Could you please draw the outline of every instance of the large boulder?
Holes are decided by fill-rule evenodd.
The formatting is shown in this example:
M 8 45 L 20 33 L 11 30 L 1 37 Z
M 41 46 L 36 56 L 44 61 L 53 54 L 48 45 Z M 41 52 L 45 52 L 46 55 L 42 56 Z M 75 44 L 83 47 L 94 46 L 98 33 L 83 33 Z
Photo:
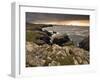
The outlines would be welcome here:
M 89 51 L 89 47 L 90 49 L 89 45 L 90 47 L 89 42 L 89 37 L 86 38 L 79 43 L 79 47 Z
M 69 42 L 70 41 L 70 37 L 69 39 L 68 35 L 64 35 L 58 34 L 54 36 L 53 37 L 53 44 L 56 44 L 61 46 L 65 43 Z
M 48 35 L 48 36 L 52 36 L 52 33 L 48 32 L 50 31 L 44 30 L 42 31 Z
M 48 36 L 43 36 L 39 38 L 41 40 L 48 44 L 50 44 L 50 37 Z

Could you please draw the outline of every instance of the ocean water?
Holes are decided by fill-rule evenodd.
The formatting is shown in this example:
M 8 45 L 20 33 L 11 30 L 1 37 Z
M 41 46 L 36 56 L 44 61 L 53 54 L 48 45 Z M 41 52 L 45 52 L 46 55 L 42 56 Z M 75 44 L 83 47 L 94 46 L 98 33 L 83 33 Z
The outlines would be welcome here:
M 77 26 L 55 26 L 51 27 L 47 27 L 42 29 L 44 30 L 53 31 L 57 32 L 61 34 L 67 34 L 72 41 L 73 41 L 76 46 L 80 45 L 79 44 L 79 42 L 80 42 L 89 35 L 89 27 Z

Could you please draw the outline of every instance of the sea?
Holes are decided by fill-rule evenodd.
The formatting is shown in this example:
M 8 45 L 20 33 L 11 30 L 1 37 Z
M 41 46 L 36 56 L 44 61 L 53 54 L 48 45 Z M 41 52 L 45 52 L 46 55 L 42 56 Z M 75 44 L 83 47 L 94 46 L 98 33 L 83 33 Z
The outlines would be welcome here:
M 51 27 L 47 27 L 43 28 L 43 30 L 52 31 L 59 32 L 57 33 L 63 34 L 67 34 L 69 36 L 70 40 L 72 40 L 76 46 L 79 46 L 79 43 L 85 38 L 89 36 L 89 26 L 67 26 L 63 25 L 65 26 L 59 25 L 58 25 Z

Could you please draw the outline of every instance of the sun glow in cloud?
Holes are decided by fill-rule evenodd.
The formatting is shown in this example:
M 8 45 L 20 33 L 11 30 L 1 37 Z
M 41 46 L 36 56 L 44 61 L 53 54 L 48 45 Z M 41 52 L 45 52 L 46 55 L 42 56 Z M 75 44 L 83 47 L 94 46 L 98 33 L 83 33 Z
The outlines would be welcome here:
M 27 12 L 26 15 L 26 22 L 32 23 L 35 24 L 45 24 L 60 25 L 65 25 L 80 26 L 90 26 L 89 17 L 89 15 L 81 15 L 67 14 L 56 14 L 42 13 L 33 13 Z
M 47 24 L 60 25 L 66 25 L 79 26 L 89 26 L 89 20 L 71 20 L 67 21 L 51 21 L 39 22 L 41 21 L 37 22 L 39 21 L 35 22 L 31 22 L 31 23 L 40 24 Z
M 77 21 L 74 20 L 72 21 L 67 21 L 62 24 L 66 23 L 64 24 L 66 25 L 70 25 L 83 26 L 89 26 L 89 21 L 87 20 L 75 20 Z

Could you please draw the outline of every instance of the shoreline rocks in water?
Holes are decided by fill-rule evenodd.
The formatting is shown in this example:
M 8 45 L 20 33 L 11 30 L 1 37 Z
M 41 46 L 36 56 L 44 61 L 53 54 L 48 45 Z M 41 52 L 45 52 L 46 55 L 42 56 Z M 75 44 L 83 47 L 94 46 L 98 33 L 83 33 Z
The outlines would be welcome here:
M 33 24 L 29 25 L 28 26 L 26 32 L 26 67 L 30 67 L 43 66 L 51 66 L 68 65 L 75 65 L 88 64 L 90 63 L 89 54 L 89 41 L 88 39 L 90 38 L 85 39 L 81 42 L 79 43 L 79 47 L 75 46 L 72 40 L 70 40 L 69 36 L 66 34 L 60 34 L 56 32 L 52 31 L 53 32 L 50 32 L 46 30 L 42 30 L 43 27 L 46 27 L 46 25 L 44 26 L 45 25 L 40 26 L 42 25 L 34 25 L 36 24 L 32 25 Z M 53 25 L 48 25 L 51 26 Z
M 50 32 L 46 31 L 26 31 L 26 41 L 33 42 L 39 45 L 48 44 L 56 44 L 60 46 L 69 45 L 74 45 L 74 44 L 70 39 L 67 34 L 51 34 Z M 55 31 L 55 33 L 56 33 L 56 32 Z
M 46 44 L 42 45 L 38 45 L 35 43 L 31 42 L 27 42 L 26 45 L 26 52 L 27 50 L 26 55 L 26 67 L 30 67 L 41 66 L 52 66 L 67 65 L 74 65 L 85 64 L 89 64 L 89 52 L 83 49 L 78 48 L 73 46 L 63 46 L 63 47 L 56 44 L 50 45 Z
M 52 40 L 53 44 L 55 44 L 62 46 L 65 42 L 66 43 L 70 41 L 70 40 L 67 34 L 65 35 L 57 34 L 51 38 L 53 38 L 53 42 Z
M 90 47 L 89 42 L 89 36 L 83 40 L 79 43 L 79 47 L 89 51 L 90 50 L 89 47 L 90 49 L 89 45 Z

